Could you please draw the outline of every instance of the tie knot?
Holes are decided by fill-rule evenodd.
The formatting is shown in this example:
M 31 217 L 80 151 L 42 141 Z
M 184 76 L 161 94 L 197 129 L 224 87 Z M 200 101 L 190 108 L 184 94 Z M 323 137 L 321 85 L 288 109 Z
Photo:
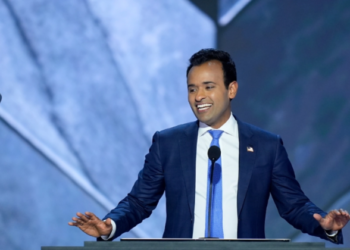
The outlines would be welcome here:
M 223 132 L 222 130 L 209 130 L 209 132 L 213 138 L 214 139 L 219 139 Z

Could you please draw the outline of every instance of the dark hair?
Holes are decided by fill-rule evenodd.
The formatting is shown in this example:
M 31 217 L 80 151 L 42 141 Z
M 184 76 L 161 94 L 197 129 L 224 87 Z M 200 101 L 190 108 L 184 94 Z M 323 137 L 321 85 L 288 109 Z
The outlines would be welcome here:
M 190 64 L 187 69 L 186 75 L 187 77 L 190 70 L 193 66 L 197 66 L 202 64 L 211 60 L 217 60 L 221 62 L 222 64 L 224 79 L 224 83 L 226 87 L 227 88 L 232 81 L 236 81 L 237 80 L 237 76 L 235 64 L 231 58 L 230 54 L 226 52 L 221 50 L 211 49 L 203 49 L 197 52 L 198 53 L 193 54 L 189 60 Z

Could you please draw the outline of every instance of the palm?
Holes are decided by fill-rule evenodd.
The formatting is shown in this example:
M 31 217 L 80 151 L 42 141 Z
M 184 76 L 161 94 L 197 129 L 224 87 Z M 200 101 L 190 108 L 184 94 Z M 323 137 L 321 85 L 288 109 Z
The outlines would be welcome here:
M 324 230 L 328 230 L 337 231 L 341 229 L 347 224 L 350 219 L 350 216 L 347 211 L 341 210 L 333 210 L 330 212 L 323 218 L 318 214 L 314 214 L 314 218 L 318 221 Z
M 82 213 L 77 213 L 78 218 L 74 217 L 73 220 L 75 222 L 69 222 L 68 224 L 72 226 L 75 226 L 79 228 L 84 232 L 89 235 L 95 237 L 99 237 L 103 235 L 108 235 L 111 233 L 112 227 L 109 219 L 105 221 L 103 221 L 98 218 L 92 213 L 87 212 L 85 215 L 81 214 Z

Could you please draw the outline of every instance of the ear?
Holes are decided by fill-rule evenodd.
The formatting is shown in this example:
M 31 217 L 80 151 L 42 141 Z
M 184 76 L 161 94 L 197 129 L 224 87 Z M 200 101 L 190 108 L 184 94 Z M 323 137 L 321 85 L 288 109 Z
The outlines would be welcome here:
M 238 87 L 238 83 L 237 81 L 233 81 L 229 84 L 228 89 L 228 95 L 230 100 L 235 98 L 235 97 L 237 93 Z

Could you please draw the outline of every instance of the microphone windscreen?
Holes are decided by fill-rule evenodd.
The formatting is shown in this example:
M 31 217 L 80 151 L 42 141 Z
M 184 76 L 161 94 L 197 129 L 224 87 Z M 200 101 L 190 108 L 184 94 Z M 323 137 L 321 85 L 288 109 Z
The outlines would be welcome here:
M 210 147 L 208 151 L 208 156 L 210 160 L 215 161 L 220 158 L 221 152 L 220 148 L 214 145 Z
M 0 96 L 0 103 L 2 99 L 1 93 Z

